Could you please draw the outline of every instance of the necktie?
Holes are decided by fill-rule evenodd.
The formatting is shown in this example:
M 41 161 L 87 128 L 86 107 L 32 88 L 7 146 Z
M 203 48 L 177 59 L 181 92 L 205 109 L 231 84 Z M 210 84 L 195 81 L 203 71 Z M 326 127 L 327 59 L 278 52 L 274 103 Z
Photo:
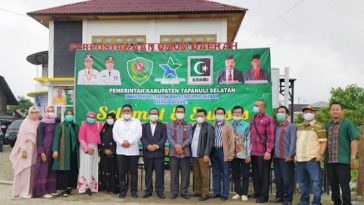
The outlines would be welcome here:
M 111 71 L 109 71 L 109 76 L 111 76 Z
M 228 81 L 232 81 L 232 71 L 230 69 L 228 77 Z

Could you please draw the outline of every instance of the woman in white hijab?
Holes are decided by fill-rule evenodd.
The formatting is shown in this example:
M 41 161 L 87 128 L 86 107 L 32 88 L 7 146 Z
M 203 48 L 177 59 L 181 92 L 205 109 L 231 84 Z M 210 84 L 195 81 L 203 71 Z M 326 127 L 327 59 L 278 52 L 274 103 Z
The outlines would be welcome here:
M 12 198 L 19 197 L 26 198 L 30 198 L 32 193 L 32 174 L 36 160 L 37 149 L 36 146 L 36 137 L 37 129 L 39 122 L 39 109 L 33 106 L 29 108 L 28 115 L 23 121 L 19 129 L 19 130 L 16 142 L 10 154 L 9 158 L 12 164 L 12 168 L 14 169 L 14 177 L 12 191 Z

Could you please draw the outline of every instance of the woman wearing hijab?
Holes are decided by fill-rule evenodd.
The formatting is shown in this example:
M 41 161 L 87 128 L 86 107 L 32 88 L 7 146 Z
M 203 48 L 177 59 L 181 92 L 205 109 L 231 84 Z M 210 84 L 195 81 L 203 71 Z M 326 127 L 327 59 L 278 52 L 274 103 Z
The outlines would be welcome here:
M 45 112 L 41 120 L 37 129 L 37 155 L 35 167 L 35 171 L 33 181 L 33 191 L 32 197 L 36 197 L 51 198 L 52 196 L 56 191 L 56 173 L 50 168 L 53 162 L 52 155 L 52 146 L 54 135 L 55 125 L 55 114 L 53 106 L 48 106 L 45 108 Z
M 80 153 L 80 166 L 77 186 L 79 193 L 85 193 L 90 196 L 92 195 L 92 192 L 97 192 L 98 190 L 98 144 L 100 144 L 100 132 L 98 126 L 95 119 L 97 115 L 93 112 L 88 112 L 86 116 L 86 121 L 83 121 L 80 127 L 78 135 L 81 150 Z
M 119 193 L 118 184 L 117 170 L 116 149 L 116 143 L 113 139 L 113 133 L 112 131 L 116 117 L 115 113 L 109 113 L 106 118 L 106 122 L 103 127 L 100 134 L 101 136 L 101 144 L 99 147 L 99 151 L 101 158 L 99 166 L 100 166 L 100 171 L 99 190 L 104 191 L 108 193 L 112 192 L 113 193 Z
M 18 197 L 27 198 L 31 198 L 32 194 L 32 176 L 36 159 L 36 137 L 37 129 L 39 122 L 39 109 L 33 106 L 29 108 L 28 115 L 23 121 L 19 129 L 17 139 L 15 144 L 10 154 L 9 158 L 12 164 L 12 168 L 14 169 L 14 177 L 12 189 L 12 198 Z
M 52 146 L 53 156 L 52 154 L 54 160 L 53 164 L 52 169 L 56 171 L 56 182 L 57 190 L 59 190 L 61 196 L 66 197 L 70 194 L 72 194 L 72 190 L 77 187 L 78 171 L 78 155 L 79 145 L 77 137 L 78 129 L 77 125 L 74 122 L 74 114 L 72 110 L 66 110 L 64 114 L 64 121 L 58 124 L 55 130 L 55 134 Z

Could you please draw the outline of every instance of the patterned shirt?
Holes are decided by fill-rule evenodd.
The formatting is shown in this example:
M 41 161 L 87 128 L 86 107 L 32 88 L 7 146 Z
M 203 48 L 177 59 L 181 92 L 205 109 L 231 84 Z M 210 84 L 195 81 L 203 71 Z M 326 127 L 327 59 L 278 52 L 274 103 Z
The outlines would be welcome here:
M 328 133 L 328 163 L 340 163 L 349 164 L 351 155 L 351 141 L 358 139 L 359 135 L 358 129 L 355 126 L 353 122 L 347 119 L 343 118 L 337 122 L 330 120 L 326 125 L 326 129 Z
M 250 157 L 251 153 L 250 130 L 249 132 L 249 123 L 245 122 L 246 121 L 241 120 L 237 123 L 233 120 L 231 123 L 233 127 L 235 135 L 236 135 L 235 144 L 235 156 L 236 158 L 245 159 L 246 157 Z
M 315 120 L 314 120 L 309 123 L 305 124 L 305 123 L 297 125 L 297 130 L 296 153 L 296 160 L 299 162 L 306 162 L 316 158 L 320 151 L 321 146 L 320 142 L 326 142 L 327 140 L 326 131 L 323 125 Z
M 275 157 L 278 158 L 282 158 L 284 159 L 288 157 L 293 157 L 295 156 L 296 146 L 296 126 L 293 124 L 286 121 L 284 121 L 284 123 L 277 126 L 275 133 Z M 285 131 L 284 132 L 286 133 L 282 133 L 282 130 L 286 127 Z M 281 141 L 280 137 L 283 137 L 283 140 Z
M 257 114 L 251 119 L 250 124 L 250 132 L 251 134 L 250 139 L 252 144 L 251 153 L 252 156 L 263 156 L 265 152 L 267 152 L 271 153 L 273 149 L 274 145 L 274 136 L 275 124 L 272 118 L 268 115 L 264 113 L 260 114 Z
M 189 123 L 184 122 L 180 123 L 174 122 L 170 122 L 169 124 L 168 122 L 167 133 L 168 141 L 170 145 L 170 157 L 174 157 L 181 158 L 190 157 L 191 155 L 190 147 L 192 140 L 192 125 Z M 176 144 L 181 144 L 183 148 L 184 152 L 182 154 L 178 154 L 174 148 Z M 173 125 L 176 124 L 176 126 Z
M 224 125 L 225 121 L 221 123 L 216 123 L 214 133 L 215 138 L 214 141 L 214 147 L 218 148 L 222 148 L 223 146 L 222 138 L 221 133 L 222 128 Z

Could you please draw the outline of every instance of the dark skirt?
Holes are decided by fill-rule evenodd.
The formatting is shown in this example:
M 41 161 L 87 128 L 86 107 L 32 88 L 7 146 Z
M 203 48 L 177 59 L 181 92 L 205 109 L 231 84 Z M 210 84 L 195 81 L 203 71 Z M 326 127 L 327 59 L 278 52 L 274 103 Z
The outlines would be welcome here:
M 116 156 L 106 156 L 102 155 L 101 158 L 99 166 L 99 191 L 103 191 L 117 193 L 119 192 L 118 180 L 117 167 L 117 163 Z
M 57 190 L 65 190 L 69 188 L 71 188 L 73 189 L 77 187 L 78 173 L 78 167 L 77 152 L 73 152 L 71 156 L 71 161 L 70 166 L 71 164 L 70 170 L 57 170 L 56 172 L 57 186 Z

